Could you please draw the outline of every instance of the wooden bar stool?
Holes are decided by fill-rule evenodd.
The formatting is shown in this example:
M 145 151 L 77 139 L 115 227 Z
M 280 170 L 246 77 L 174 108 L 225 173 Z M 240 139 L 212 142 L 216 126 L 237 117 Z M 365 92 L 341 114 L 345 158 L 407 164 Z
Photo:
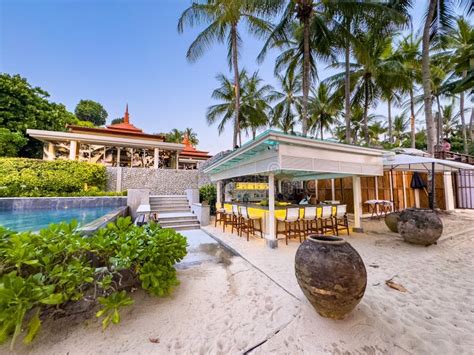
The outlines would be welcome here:
M 300 220 L 299 215 L 299 207 L 294 208 L 286 208 L 285 218 L 277 218 L 277 236 L 282 233 L 285 237 L 286 246 L 288 244 L 288 239 L 292 237 L 299 237 L 300 242 L 302 241 L 301 238 Z M 284 223 L 285 228 L 284 232 L 278 232 L 278 223 L 280 222 Z
M 218 223 L 222 223 L 225 221 L 225 217 L 226 211 L 222 203 L 218 204 L 217 202 L 216 204 L 216 208 L 215 225 L 216 228 L 217 224 Z
M 317 217 L 317 208 L 314 206 L 308 206 L 304 207 L 303 217 L 301 220 L 303 227 L 303 234 L 305 241 L 307 236 L 311 235 L 313 233 L 317 233 L 319 232 L 318 228 Z
M 227 226 L 232 226 L 233 220 L 233 213 L 232 209 L 230 210 L 225 209 L 225 211 L 223 217 L 224 218 L 223 223 L 223 232 L 225 232 L 226 225 Z M 232 206 L 233 208 L 233 205 Z
M 263 238 L 262 223 L 262 217 L 250 216 L 247 207 L 242 206 L 240 209 L 241 224 L 240 229 L 240 237 L 244 231 L 247 235 L 247 241 L 249 241 L 249 234 L 256 236 L 256 232 L 260 232 L 260 237 Z M 258 222 L 258 227 L 257 229 L 256 222 Z
M 336 235 L 339 235 L 339 231 L 342 230 L 347 230 L 347 234 L 350 235 L 347 214 L 347 205 L 338 205 L 336 208 L 336 212 L 333 217 L 335 223 Z
M 321 231 L 324 235 L 327 231 L 331 231 L 333 235 L 335 234 L 335 230 L 332 207 L 334 206 L 328 205 L 324 205 L 326 206 L 322 206 L 322 211 L 321 216 L 319 219 L 320 221 Z
M 231 226 L 231 233 L 233 233 L 235 228 L 238 235 L 240 234 L 241 220 L 240 216 L 239 207 L 238 205 L 232 205 L 232 214 L 231 219 L 232 217 Z

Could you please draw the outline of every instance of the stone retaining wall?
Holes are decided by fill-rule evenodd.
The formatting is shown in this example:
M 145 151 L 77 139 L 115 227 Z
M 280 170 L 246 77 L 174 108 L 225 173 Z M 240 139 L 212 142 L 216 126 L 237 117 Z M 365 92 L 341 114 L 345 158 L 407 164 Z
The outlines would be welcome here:
M 124 191 L 130 189 L 150 189 L 151 195 L 184 195 L 186 189 L 196 189 L 210 181 L 198 170 L 153 169 L 143 168 L 107 167 L 107 191 Z

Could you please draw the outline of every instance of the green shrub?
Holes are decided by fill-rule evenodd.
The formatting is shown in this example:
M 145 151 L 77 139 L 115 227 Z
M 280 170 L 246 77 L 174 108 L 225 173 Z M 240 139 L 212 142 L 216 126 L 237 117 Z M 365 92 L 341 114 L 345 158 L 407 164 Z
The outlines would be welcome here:
M 199 191 L 200 197 L 200 202 L 202 202 L 206 201 L 210 206 L 211 214 L 215 214 L 215 207 L 217 195 L 215 186 L 211 184 L 207 184 L 200 187 Z
M 49 161 L 19 158 L 0 158 L 0 197 L 15 196 L 29 197 L 50 196 L 60 196 L 87 193 L 88 189 L 96 192 L 101 191 L 105 188 L 106 180 L 106 171 L 104 166 L 85 162 L 63 160 Z
M 134 302 L 127 293 L 133 288 L 140 285 L 152 295 L 161 296 L 169 294 L 178 283 L 175 264 L 186 256 L 186 238 L 171 229 L 162 229 L 159 225 L 153 224 L 143 227 L 133 225 L 129 217 L 121 218 L 87 238 L 80 235 L 77 229 L 77 223 L 52 225 L 36 234 L 29 232 L 16 233 L 0 228 L 0 315 L 0 342 L 10 339 L 12 349 L 19 335 L 26 329 L 26 333 L 23 339 L 25 343 L 31 342 L 39 330 L 42 320 L 61 310 L 67 315 L 68 306 L 85 298 L 95 301 L 102 306 L 95 316 L 103 318 L 102 323 L 105 329 L 110 323 L 117 324 L 120 320 L 119 309 Z

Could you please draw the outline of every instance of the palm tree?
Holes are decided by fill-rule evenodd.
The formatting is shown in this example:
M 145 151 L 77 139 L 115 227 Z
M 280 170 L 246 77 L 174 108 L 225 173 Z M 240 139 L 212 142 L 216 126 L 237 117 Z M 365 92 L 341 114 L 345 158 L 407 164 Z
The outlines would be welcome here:
M 323 130 L 329 130 L 331 126 L 335 123 L 338 114 L 342 107 L 340 97 L 329 91 L 329 87 L 324 83 L 320 83 L 316 90 L 313 91 L 312 97 L 310 97 L 309 110 L 310 117 L 309 124 L 309 132 L 316 136 L 315 132 L 319 129 L 320 135 L 320 139 L 324 139 Z
M 275 99 L 272 95 L 273 89 L 272 85 L 263 85 L 263 80 L 258 76 L 258 72 L 254 72 L 252 76 L 249 77 L 245 76 L 242 85 L 242 103 L 241 107 L 242 119 L 242 128 L 246 130 L 249 128 L 252 132 L 252 138 L 255 139 L 257 130 L 261 127 L 269 126 L 269 116 L 271 109 L 270 103 Z
M 409 126 L 410 120 L 405 117 L 406 116 L 402 114 L 400 115 L 396 115 L 393 120 L 393 135 L 395 139 L 395 143 L 394 141 L 395 146 L 401 146 L 402 142 L 407 136 L 406 130 L 407 131 Z
M 278 74 L 276 76 L 282 91 L 273 90 L 270 94 L 273 100 L 277 102 L 273 108 L 271 124 L 283 130 L 284 133 L 294 133 L 294 129 L 296 124 L 296 118 L 301 99 L 298 95 L 301 90 L 301 81 L 298 75 L 295 75 L 294 70 L 289 70 L 285 76 Z
M 474 73 L 473 65 L 470 62 L 474 48 L 474 28 L 468 21 L 461 17 L 456 19 L 456 28 L 450 30 L 442 40 L 441 43 L 441 47 L 447 47 L 447 51 L 441 54 L 441 56 L 450 61 L 454 66 L 454 78 L 459 78 L 463 81 L 467 79 L 469 70 Z M 458 91 L 460 95 L 459 103 L 463 142 L 463 150 L 466 155 L 468 152 L 467 131 L 465 115 L 465 88 L 461 87 Z M 453 81 L 451 77 L 449 81 Z
M 219 83 L 219 87 L 213 91 L 212 98 L 221 102 L 207 108 L 206 118 L 209 125 L 214 124 L 219 119 L 221 120 L 218 125 L 218 130 L 219 136 L 223 132 L 226 124 L 235 118 L 235 113 L 236 107 L 235 103 L 236 99 L 236 92 L 234 82 L 233 80 L 228 78 L 223 73 L 216 75 L 216 78 Z M 238 82 L 243 82 L 243 80 L 247 75 L 244 69 L 242 70 L 239 76 Z M 236 139 L 234 148 L 237 144 L 237 140 Z M 235 124 L 234 129 L 235 131 Z
M 170 132 L 166 134 L 166 140 L 167 142 L 180 143 L 183 141 L 183 132 L 175 128 L 170 131 Z
M 231 1 L 223 0 L 203 0 L 199 2 L 193 2 L 191 6 L 182 13 L 178 23 L 178 30 L 181 34 L 184 30 L 185 26 L 193 27 L 197 25 L 204 24 L 208 26 L 201 32 L 190 46 L 186 55 L 189 61 L 193 62 L 201 57 L 209 46 L 215 42 L 220 43 L 227 41 L 228 49 L 228 59 L 229 67 L 234 73 L 234 85 L 235 97 L 233 146 L 237 145 L 238 134 L 240 131 L 240 88 L 238 58 L 242 40 L 238 28 L 240 23 L 244 22 L 247 26 L 250 33 L 255 35 L 261 37 L 271 30 L 271 25 L 266 21 L 254 15 L 259 11 L 256 7 L 257 2 L 246 0 L 235 0 Z
M 444 106 L 442 112 L 442 121 L 443 123 L 442 134 L 444 138 L 448 138 L 453 135 L 453 134 L 456 130 L 456 126 L 458 125 L 458 118 L 460 115 L 459 113 L 455 114 L 454 111 L 454 101 L 453 99 L 451 103 Z
M 408 23 L 409 17 L 408 11 L 411 6 L 411 0 L 406 1 L 380 2 L 359 2 L 350 8 L 350 6 L 338 8 L 333 16 L 333 28 L 335 35 L 337 45 L 344 53 L 345 72 L 344 93 L 344 99 L 346 134 L 345 142 L 350 144 L 351 99 L 350 60 L 352 47 L 356 47 L 363 48 L 357 38 L 353 33 L 361 32 L 361 29 L 376 31 L 382 37 L 386 31 L 391 32 L 393 26 L 402 26 Z
M 359 34 L 359 41 L 364 44 L 364 49 L 359 51 L 359 47 L 354 49 L 354 53 L 357 63 L 351 63 L 350 80 L 352 85 L 354 86 L 353 91 L 352 104 L 357 106 L 362 105 L 363 109 L 363 127 L 365 142 L 369 145 L 368 114 L 369 108 L 377 103 L 383 93 L 382 88 L 388 83 L 392 83 L 398 87 L 400 79 L 397 74 L 400 70 L 400 63 L 390 56 L 392 39 L 389 35 L 381 39 L 376 33 L 370 33 Z M 345 71 L 329 77 L 325 81 L 331 86 L 335 86 L 340 92 L 345 84 Z M 334 63 L 331 67 L 344 67 L 345 63 Z
M 183 132 L 183 136 L 187 136 L 189 141 L 193 146 L 197 146 L 199 144 L 199 140 L 197 136 L 197 134 L 193 129 L 188 127 Z
M 411 136 L 411 147 L 415 149 L 415 123 L 416 117 L 414 101 L 415 84 L 421 82 L 421 57 L 420 48 L 421 38 L 415 38 L 412 33 L 402 39 L 399 43 L 394 55 L 398 58 L 402 65 L 402 70 L 400 74 L 402 82 L 401 92 L 408 93 L 409 97 L 410 118 Z
M 374 123 L 369 126 L 369 134 L 371 142 L 371 145 L 378 145 L 380 142 L 380 136 L 386 133 L 387 129 L 381 121 L 375 121 Z

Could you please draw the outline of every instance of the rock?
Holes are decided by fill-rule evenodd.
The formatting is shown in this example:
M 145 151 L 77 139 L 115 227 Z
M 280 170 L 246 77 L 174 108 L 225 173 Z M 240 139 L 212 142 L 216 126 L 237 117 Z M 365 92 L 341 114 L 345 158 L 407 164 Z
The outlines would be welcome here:
M 443 231 L 443 225 L 441 220 L 434 211 L 426 209 L 406 209 L 400 213 L 400 219 L 398 223 L 398 230 L 405 241 L 414 244 L 427 246 L 435 243 L 440 237 Z
M 400 212 L 393 212 L 391 213 L 386 215 L 385 218 L 385 223 L 391 232 L 398 233 L 398 222 L 400 218 Z
M 328 237 L 322 236 L 311 236 L 299 246 L 295 258 L 295 272 L 298 283 L 306 297 L 320 315 L 327 318 L 342 319 L 353 310 L 363 297 L 367 282 L 367 276 L 365 266 L 358 252 L 342 238 Z

